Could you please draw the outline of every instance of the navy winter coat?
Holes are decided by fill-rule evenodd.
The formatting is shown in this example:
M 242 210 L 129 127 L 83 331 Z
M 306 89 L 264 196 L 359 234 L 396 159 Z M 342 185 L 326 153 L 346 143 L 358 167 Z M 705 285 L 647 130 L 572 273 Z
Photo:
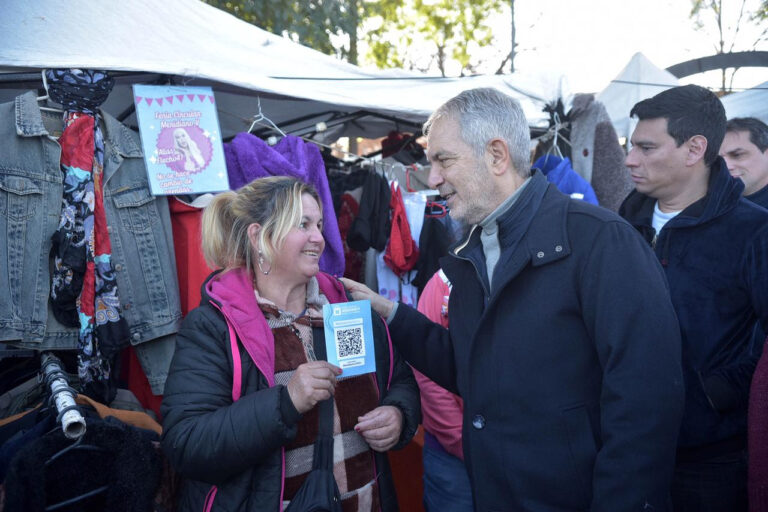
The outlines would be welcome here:
M 667 510 L 677 434 L 683 407 L 683 393 L 679 331 L 660 265 L 634 229 L 611 211 L 565 197 L 537 171 L 512 207 L 498 221 L 501 252 L 489 292 L 478 226 L 440 262 L 453 287 L 449 302 L 450 331 L 430 321 L 413 309 L 401 304 L 390 324 L 391 337 L 406 359 L 420 372 L 464 398 L 463 447 L 478 511 L 600 511 Z
M 752 335 L 756 322 L 760 321 L 764 331 L 768 326 L 768 211 L 742 198 L 743 182 L 730 176 L 723 158 L 718 158 L 711 170 L 707 195 L 684 210 L 665 225 L 654 242 L 655 231 L 651 224 L 655 199 L 635 191 L 628 196 L 619 213 L 637 228 L 654 249 L 665 270 L 682 337 L 686 403 L 679 442 L 682 448 L 702 447 L 737 437 L 745 438 L 748 395 L 752 375 L 761 351 L 761 343 L 754 343 Z

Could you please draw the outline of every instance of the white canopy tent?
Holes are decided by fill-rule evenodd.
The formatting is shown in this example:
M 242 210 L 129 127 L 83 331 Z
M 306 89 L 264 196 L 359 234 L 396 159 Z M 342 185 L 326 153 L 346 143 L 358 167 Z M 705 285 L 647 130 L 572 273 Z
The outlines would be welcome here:
M 555 98 L 541 96 L 542 84 L 554 90 L 552 78 L 493 75 L 464 78 L 438 78 L 399 72 L 367 71 L 267 32 L 197 0 L 164 0 L 98 1 L 87 0 L 18 2 L 14 0 L 0 0 L 0 101 L 7 101 L 21 91 L 41 87 L 40 70 L 47 68 L 89 68 L 110 70 L 118 82 L 104 108 L 133 126 L 136 120 L 128 109 L 132 103 L 131 85 L 135 83 L 156 83 L 212 86 L 215 92 L 220 124 L 225 138 L 248 129 L 260 99 L 262 112 L 286 131 L 308 133 L 320 119 L 332 128 L 319 137 L 326 140 L 347 134 L 372 137 L 384 135 L 393 128 L 413 132 L 440 103 L 466 89 L 476 87 L 494 87 L 520 100 L 532 126 L 546 124 L 546 117 L 541 111 L 544 102 Z
M 632 108 L 637 102 L 651 97 L 666 89 L 679 85 L 678 79 L 669 72 L 656 66 L 646 57 L 639 52 L 633 55 L 629 62 L 614 80 L 595 98 L 604 104 L 618 136 L 628 140 L 635 125 L 629 115 Z
M 768 124 L 768 82 L 764 82 L 756 87 L 736 93 L 730 94 L 721 98 L 723 104 L 726 110 L 726 114 L 728 119 L 736 117 L 755 117 Z

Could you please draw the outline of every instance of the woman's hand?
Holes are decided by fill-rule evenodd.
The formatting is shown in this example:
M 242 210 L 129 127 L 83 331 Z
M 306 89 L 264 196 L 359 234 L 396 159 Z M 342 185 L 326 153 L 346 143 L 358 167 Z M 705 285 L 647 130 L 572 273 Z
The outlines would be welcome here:
M 293 405 L 299 413 L 303 413 L 313 408 L 317 403 L 330 397 L 334 394 L 336 383 L 336 377 L 343 372 L 340 368 L 325 361 L 314 361 L 299 365 L 286 386 Z
M 367 286 L 347 278 L 339 278 L 354 300 L 370 300 L 372 308 L 382 317 L 386 319 L 391 313 L 394 306 L 393 302 L 371 290 Z
M 365 440 L 373 450 L 380 452 L 384 452 L 390 449 L 398 442 L 402 430 L 403 420 L 402 412 L 397 407 L 384 405 L 376 408 L 364 415 L 358 418 L 358 423 L 354 428 Z

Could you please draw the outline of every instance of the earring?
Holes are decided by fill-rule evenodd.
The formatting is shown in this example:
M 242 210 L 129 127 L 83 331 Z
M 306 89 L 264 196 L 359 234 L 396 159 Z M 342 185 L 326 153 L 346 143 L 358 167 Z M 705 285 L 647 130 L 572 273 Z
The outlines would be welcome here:
M 267 275 L 268 275 L 271 270 L 271 267 L 269 268 L 265 271 L 263 268 L 264 261 L 264 257 L 262 252 L 260 249 L 258 252 L 258 267 L 262 274 Z

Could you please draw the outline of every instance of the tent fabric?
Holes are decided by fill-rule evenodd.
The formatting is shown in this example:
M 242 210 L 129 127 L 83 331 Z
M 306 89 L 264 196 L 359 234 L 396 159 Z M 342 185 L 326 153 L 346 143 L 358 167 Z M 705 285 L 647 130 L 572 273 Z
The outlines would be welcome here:
M 678 79 L 669 72 L 656 66 L 640 52 L 633 55 L 629 62 L 619 74 L 595 99 L 604 104 L 618 136 L 629 138 L 634 127 L 629 114 L 633 106 L 638 102 L 644 99 L 649 98 L 667 89 L 679 85 Z
M 417 128 L 438 105 L 465 89 L 476 87 L 494 87 L 518 99 L 531 123 L 547 122 L 541 110 L 542 100 L 552 100 L 538 97 L 542 81 L 552 83 L 551 75 L 529 76 L 519 74 L 452 78 L 429 77 L 404 71 L 368 71 L 270 33 L 198 0 L 133 0 L 129 2 L 77 0 L 63 2 L 41 0 L 33 2 L 3 2 L 0 32 L 4 35 L 0 53 L 0 83 L 4 72 L 38 71 L 45 68 L 94 68 L 115 71 L 154 74 L 158 77 L 171 77 L 176 85 L 213 85 L 224 138 L 247 130 L 257 112 L 255 98 L 261 96 L 262 112 L 278 124 L 310 114 L 332 110 L 347 112 L 366 110 L 414 122 Z M 120 79 L 104 108 L 115 116 L 132 104 L 131 83 L 141 80 L 131 75 Z M 376 128 L 376 133 L 356 133 L 363 136 L 383 136 L 395 127 L 391 121 Z M 100 27 L 86 38 L 71 38 L 82 26 Z M 0 88 L 0 100 L 8 100 L 4 95 L 21 93 Z M 126 122 L 136 125 L 132 115 Z
M 768 124 L 768 80 L 752 88 L 744 91 L 730 94 L 721 98 L 726 111 L 727 118 L 730 119 L 737 117 L 755 117 Z

